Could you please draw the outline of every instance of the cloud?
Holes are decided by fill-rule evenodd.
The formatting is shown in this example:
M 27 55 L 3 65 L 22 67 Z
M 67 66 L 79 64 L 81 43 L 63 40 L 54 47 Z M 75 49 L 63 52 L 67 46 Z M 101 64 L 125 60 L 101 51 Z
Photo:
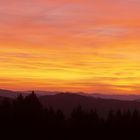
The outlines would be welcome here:
M 140 80 L 140 72 L 139 74 L 140 67 L 139 63 L 140 59 L 139 55 L 140 49 L 140 40 L 139 42 L 140 34 L 139 30 L 140 14 L 139 0 L 120 0 L 116 1 L 112 0 L 56 0 L 58 1 L 44 0 L 6 0 L 4 1 L 0 1 L 0 73 L 0 79 L 6 79 L 8 82 L 1 83 L 4 87 L 23 88 L 29 89 L 34 87 L 38 87 L 42 89 L 48 88 L 52 90 L 54 89 L 74 91 L 83 91 L 94 92 L 92 91 L 117 92 L 121 93 L 125 91 L 131 93 L 138 87 Z M 9 79 L 15 78 L 14 84 Z
M 90 37 L 98 36 L 103 37 L 101 36 L 110 37 L 122 37 L 128 34 L 129 30 L 128 29 L 123 27 L 119 27 L 119 26 L 117 27 L 113 26 L 115 27 L 111 26 L 104 26 L 98 27 L 97 25 L 97 27 L 89 29 L 86 29 L 82 31 L 82 30 L 78 32 L 76 36 L 89 36 L 87 37 L 92 36 Z

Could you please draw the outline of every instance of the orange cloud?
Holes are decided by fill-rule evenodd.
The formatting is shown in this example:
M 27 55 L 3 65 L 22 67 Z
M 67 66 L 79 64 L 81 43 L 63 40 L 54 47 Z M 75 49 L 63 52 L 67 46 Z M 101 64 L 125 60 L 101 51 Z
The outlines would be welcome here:
M 139 93 L 140 75 L 140 40 L 139 42 L 140 36 L 140 4 L 139 0 L 128 0 L 130 1 L 122 0 L 115 1 L 109 0 L 61 0 L 55 1 L 35 0 L 34 2 L 31 0 L 26 1 L 16 0 L 7 0 L 0 2 L 0 80 L 1 78 L 0 86 L 3 88 L 7 88 L 19 90 L 33 89 L 48 90 L 73 91 L 98 92 L 109 93 Z

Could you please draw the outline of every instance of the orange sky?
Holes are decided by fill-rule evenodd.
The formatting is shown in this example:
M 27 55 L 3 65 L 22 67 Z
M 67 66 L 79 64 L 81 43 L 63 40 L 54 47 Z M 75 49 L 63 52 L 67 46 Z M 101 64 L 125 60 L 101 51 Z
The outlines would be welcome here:
M 30 89 L 40 90 L 75 91 L 76 92 L 82 91 L 91 93 L 93 92 L 121 94 L 127 93 L 131 94 L 140 93 L 140 13 L 140 0 L 53 0 L 4 0 L 0 2 L 0 88 L 19 90 L 32 90 Z

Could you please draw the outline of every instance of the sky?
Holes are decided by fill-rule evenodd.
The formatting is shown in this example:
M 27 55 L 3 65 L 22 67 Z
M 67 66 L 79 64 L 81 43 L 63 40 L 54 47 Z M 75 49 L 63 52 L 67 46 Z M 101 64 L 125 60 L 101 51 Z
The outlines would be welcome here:
M 126 94 L 140 94 L 140 13 L 140 0 L 53 0 L 4 0 L 0 2 L 0 88 L 19 90 L 39 90 L 62 91 L 78 92 L 97 93 Z

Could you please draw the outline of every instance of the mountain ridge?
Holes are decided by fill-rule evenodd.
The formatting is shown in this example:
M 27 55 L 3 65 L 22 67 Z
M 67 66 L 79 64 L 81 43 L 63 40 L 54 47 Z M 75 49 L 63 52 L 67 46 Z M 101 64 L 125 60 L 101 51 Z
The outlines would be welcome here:
M 140 99 L 140 95 L 136 94 L 111 94 L 94 93 L 89 94 L 88 92 L 88 94 L 83 92 L 74 92 L 76 93 L 71 92 L 67 92 L 53 91 L 48 91 L 38 90 L 34 90 L 36 95 L 39 96 L 51 95 L 62 94 L 60 93 L 65 94 L 76 94 L 85 96 L 98 98 L 109 99 L 114 99 L 128 101 L 139 101 Z M 4 97 L 13 98 L 17 97 L 20 93 L 21 94 L 24 96 L 28 95 L 33 92 L 31 91 L 33 90 L 18 91 L 3 89 L 1 87 L 0 92 L 0 96 Z

